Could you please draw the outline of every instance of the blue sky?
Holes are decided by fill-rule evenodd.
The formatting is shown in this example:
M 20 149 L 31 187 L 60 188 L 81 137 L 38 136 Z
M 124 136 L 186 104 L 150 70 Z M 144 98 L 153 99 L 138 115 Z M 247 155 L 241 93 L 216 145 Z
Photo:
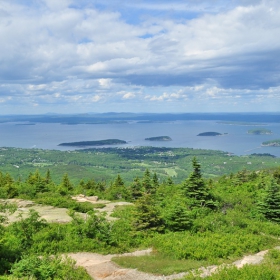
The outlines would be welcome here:
M 53 112 L 57 113 L 118 112 L 279 112 L 280 104 L 280 1 L 270 0 L 172 0 L 136 0 L 132 1 L 110 0 L 0 0 L 0 114 L 33 114 Z

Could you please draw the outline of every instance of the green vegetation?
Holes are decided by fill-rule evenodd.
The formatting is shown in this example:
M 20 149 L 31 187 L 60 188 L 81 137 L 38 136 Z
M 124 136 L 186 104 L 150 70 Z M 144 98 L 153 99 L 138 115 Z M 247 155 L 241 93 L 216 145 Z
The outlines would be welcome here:
M 72 220 L 68 223 L 49 223 L 32 210 L 25 216 L 20 216 L 18 221 L 0 227 L 0 274 L 7 279 L 14 277 L 30 279 L 64 279 L 62 275 L 72 275 L 69 279 L 88 279 L 84 270 L 74 269 L 74 263 L 66 259 L 61 259 L 61 254 L 72 252 L 120 253 L 132 251 L 138 248 L 154 248 L 151 256 L 116 258 L 115 261 L 123 265 L 161 274 L 169 274 L 197 268 L 203 265 L 230 263 L 246 254 L 251 254 L 280 245 L 280 219 L 280 171 L 278 159 L 267 156 L 234 157 L 221 152 L 201 150 L 157 148 L 148 147 L 136 149 L 89 149 L 82 151 L 67 152 L 13 149 L 4 149 L 0 151 L 2 163 L 0 175 L 1 223 L 7 222 L 8 213 L 15 211 L 15 205 L 7 204 L 8 199 L 19 198 L 34 201 L 38 203 L 68 208 L 68 213 Z M 237 279 L 248 279 L 243 275 L 255 275 L 265 277 L 278 273 L 280 267 L 279 254 L 272 249 L 265 263 L 261 265 L 262 271 L 257 267 L 245 268 L 239 271 L 230 267 L 216 275 L 241 275 Z M 132 202 L 130 205 L 117 208 L 112 215 L 115 219 L 107 219 L 105 213 L 99 212 L 93 204 L 74 201 L 71 197 L 80 194 L 97 197 L 104 200 Z M 104 172 L 104 178 L 83 176 L 84 165 L 92 169 L 97 169 L 96 165 L 107 164 L 106 172 L 111 171 L 113 178 Z M 72 180 L 73 172 L 66 173 L 66 168 L 56 173 L 57 179 L 54 179 L 54 171 L 64 165 L 68 168 L 67 162 L 75 160 L 70 171 L 81 168 L 76 174 L 76 180 Z M 204 172 L 213 170 L 218 161 L 229 169 L 221 176 Z M 171 177 L 161 171 L 167 168 L 181 170 L 181 177 Z M 257 167 L 254 171 L 242 168 L 242 163 L 249 161 Z M 117 162 L 123 169 L 123 173 L 115 173 L 121 169 L 113 170 Z M 16 172 L 14 178 L 4 167 Z M 121 174 L 132 173 L 126 178 Z M 268 169 L 258 168 L 269 166 L 274 168 Z M 165 163 L 161 169 L 158 162 Z M 100 203 L 97 207 L 105 206 Z M 24 170 L 29 172 L 24 175 Z
M 262 143 L 262 146 L 269 146 L 276 147 L 280 146 L 280 139 L 276 139 L 274 140 L 266 141 Z
M 159 137 L 155 137 L 145 138 L 145 140 L 150 141 L 172 141 L 172 139 L 168 136 L 157 136 Z
M 60 146 L 95 146 L 112 145 L 126 144 L 127 142 L 123 140 L 115 139 L 107 139 L 106 140 L 90 141 L 86 141 L 74 142 L 62 143 L 58 145 Z
M 22 259 L 18 262 L 14 264 L 13 268 L 11 269 L 12 275 L 22 280 L 24 276 L 24 279 L 77 279 L 88 280 L 93 279 L 87 275 L 84 269 L 75 267 L 75 262 L 72 260 L 67 258 L 63 260 L 61 257 L 55 256 L 45 256 L 41 257 L 33 255 Z
M 223 135 L 223 134 L 216 132 L 202 132 L 204 133 L 200 133 L 196 136 L 219 136 Z
M 115 262 L 119 265 L 125 267 L 135 269 L 149 273 L 156 274 L 171 275 L 169 274 L 184 272 L 200 268 L 200 267 L 210 265 L 210 263 L 205 261 L 187 260 L 181 260 L 175 259 L 158 253 L 153 255 L 134 257 L 114 257 L 113 260 Z
M 210 276 L 203 278 L 209 280 L 234 280 L 239 279 L 243 280 L 258 279 L 273 280 L 280 279 L 280 251 L 275 249 L 271 249 L 267 254 L 264 262 L 259 265 L 245 265 L 243 268 L 239 269 L 234 266 L 229 266 L 221 267 L 217 272 Z M 186 280 L 197 280 L 201 279 L 198 272 L 194 272 L 184 278 Z
M 169 175 L 175 183 L 180 183 L 189 175 L 192 170 L 191 162 L 193 157 L 197 158 L 201 164 L 203 177 L 208 178 L 214 178 L 220 176 L 238 172 L 244 169 L 253 171 L 268 168 L 274 168 L 280 165 L 280 158 L 274 158 L 269 155 L 262 154 L 262 155 L 235 156 L 221 151 L 206 150 L 202 149 L 180 148 L 148 147 L 126 148 L 104 148 L 100 149 L 94 148 L 82 150 L 70 151 L 45 150 L 35 149 L 0 148 L 0 167 L 3 174 L 8 173 L 15 179 L 19 178 L 23 180 L 28 177 L 30 173 L 37 169 L 42 174 L 46 174 L 48 170 L 51 172 L 53 181 L 58 184 L 65 173 L 69 174 L 69 178 L 73 184 L 78 184 L 81 179 L 85 180 L 91 180 L 94 178 L 95 182 L 111 183 L 119 173 L 125 182 L 133 181 L 135 177 L 140 177 L 146 169 L 158 175 L 160 182 L 167 180 Z
M 272 131 L 267 129 L 252 129 L 247 131 L 248 134 L 261 135 L 272 134 Z

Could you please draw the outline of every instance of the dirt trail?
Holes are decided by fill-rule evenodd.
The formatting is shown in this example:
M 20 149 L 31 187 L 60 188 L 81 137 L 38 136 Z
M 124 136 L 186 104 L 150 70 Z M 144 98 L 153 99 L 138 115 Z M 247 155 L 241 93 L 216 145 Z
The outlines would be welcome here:
M 180 279 L 189 273 L 188 272 L 170 275 L 169 276 L 159 275 L 154 275 L 138 271 L 137 269 L 128 269 L 120 267 L 110 260 L 115 256 L 138 256 L 150 254 L 153 250 L 149 249 L 147 250 L 137 251 L 133 253 L 128 253 L 120 255 L 103 255 L 92 253 L 76 253 L 68 254 L 68 256 L 75 260 L 77 265 L 83 267 L 87 270 L 88 274 L 96 280 L 140 280 L 171 280 Z M 246 264 L 251 264 L 255 265 L 260 263 L 263 261 L 264 257 L 268 250 L 265 250 L 253 255 L 244 256 L 241 260 L 236 261 L 232 264 L 239 268 L 243 267 Z M 213 265 L 208 267 L 199 269 L 201 277 L 205 277 L 210 275 L 216 271 L 220 266 Z M 275 248 L 280 249 L 280 246 Z

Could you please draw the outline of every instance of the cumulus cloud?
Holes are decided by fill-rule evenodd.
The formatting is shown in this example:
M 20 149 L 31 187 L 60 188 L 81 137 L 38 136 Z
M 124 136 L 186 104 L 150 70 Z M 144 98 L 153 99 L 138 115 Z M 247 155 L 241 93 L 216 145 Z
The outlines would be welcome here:
M 262 103 L 266 97 L 267 109 L 269 101 L 279 106 L 280 66 L 280 42 L 278 38 L 280 31 L 280 4 L 271 0 L 259 0 L 209 1 L 205 0 L 171 1 L 144 1 L 122 2 L 118 1 L 119 5 L 113 5 L 114 1 L 63 0 L 59 1 L 47 0 L 39 2 L 31 1 L 0 1 L 0 54 L 0 92 L 1 104 L 7 104 L 6 113 L 13 109 L 12 103 L 20 105 L 37 104 L 38 110 L 49 111 L 48 104 L 53 106 L 66 104 L 64 110 L 72 111 L 73 105 L 80 106 L 80 111 L 91 109 L 90 105 L 103 104 L 107 110 L 114 110 L 119 102 L 124 110 L 125 103 L 129 111 L 139 109 L 133 102 L 137 100 L 138 104 L 158 103 L 167 111 L 176 108 L 169 105 L 176 103 L 178 111 L 189 110 L 185 102 L 202 110 L 206 110 L 206 99 L 214 110 L 221 110 L 219 101 L 227 108 L 231 108 L 231 101 L 250 104 L 258 104 L 258 110 L 262 110 Z M 134 22 L 127 11 L 131 12 L 138 20 Z M 154 105 L 154 111 L 159 109 Z

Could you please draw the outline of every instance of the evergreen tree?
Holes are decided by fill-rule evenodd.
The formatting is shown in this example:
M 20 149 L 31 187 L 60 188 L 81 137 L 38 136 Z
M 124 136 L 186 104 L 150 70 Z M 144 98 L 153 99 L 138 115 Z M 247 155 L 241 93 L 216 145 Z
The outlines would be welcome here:
M 170 176 L 169 175 L 166 182 L 167 186 L 174 186 L 174 183 Z
M 280 184 L 280 168 L 278 168 L 278 169 L 274 171 L 273 176 L 273 177 L 276 181 L 277 184 Z
M 122 179 L 120 175 L 119 174 L 111 186 L 108 190 L 109 196 L 108 198 L 112 200 L 124 199 L 125 200 L 129 199 L 130 196 L 129 195 L 128 189 L 126 188 Z
M 132 181 L 134 182 L 130 185 L 130 189 L 131 195 L 132 200 L 136 200 L 143 196 L 144 192 L 144 188 L 143 188 L 139 178 L 137 177 Z
M 142 181 L 142 185 L 144 189 L 147 194 L 155 194 L 156 192 L 156 190 L 159 185 L 158 178 L 155 172 L 153 176 L 151 179 L 151 174 L 149 170 L 147 168 L 146 170 Z
M 73 186 L 70 181 L 67 173 L 66 172 L 63 176 L 62 181 L 58 188 L 58 192 L 62 195 L 63 195 L 63 196 L 68 194 L 73 191 Z
M 2 188 L 0 190 L 0 196 L 4 198 L 13 198 L 17 196 L 18 194 L 18 189 L 17 189 L 14 181 L 9 173 L 6 173 L 3 177 L 2 175 L 1 184 Z
M 190 228 L 192 223 L 190 217 L 189 212 L 186 207 L 186 206 L 180 203 L 179 204 L 177 199 L 169 208 L 167 211 L 167 215 L 165 217 L 165 222 L 168 229 L 172 231 L 182 231 L 186 230 Z
M 150 171 L 147 169 L 146 168 L 143 179 L 142 180 L 142 185 L 146 193 L 151 193 L 153 187 L 151 177 Z
M 159 179 L 156 173 L 154 173 L 153 176 L 152 180 L 154 188 L 157 188 L 159 185 Z
M 46 184 L 48 184 L 52 183 L 52 180 L 50 171 L 48 168 L 45 179 Z
M 36 170 L 34 174 L 32 173 L 29 174 L 27 181 L 28 184 L 35 188 L 36 193 L 43 192 L 47 192 L 48 190 L 47 184 L 45 179 L 41 176 L 38 170 Z
M 189 203 L 190 207 L 205 207 L 214 208 L 215 204 L 213 200 L 213 197 L 210 195 L 209 190 L 203 178 L 202 177 L 201 171 L 201 167 L 196 158 L 194 157 L 192 161 L 193 171 L 190 175 L 188 179 L 184 182 L 182 187 L 183 189 L 184 195 L 189 199 Z
M 73 186 L 70 181 L 67 173 L 65 173 L 62 180 L 62 187 L 69 191 L 72 191 L 73 190 Z
M 259 209 L 262 214 L 268 219 L 275 222 L 279 223 L 280 221 L 280 186 L 274 181 L 276 180 L 272 180 L 270 184 L 268 186 L 264 197 L 263 200 L 259 202 Z
M 161 216 L 160 213 L 159 209 L 156 207 L 155 202 L 151 194 L 144 194 L 144 196 L 137 200 L 135 204 L 136 209 L 134 217 L 134 221 L 133 224 L 136 230 L 141 231 L 149 231 L 162 232 L 164 229 L 164 221 Z

